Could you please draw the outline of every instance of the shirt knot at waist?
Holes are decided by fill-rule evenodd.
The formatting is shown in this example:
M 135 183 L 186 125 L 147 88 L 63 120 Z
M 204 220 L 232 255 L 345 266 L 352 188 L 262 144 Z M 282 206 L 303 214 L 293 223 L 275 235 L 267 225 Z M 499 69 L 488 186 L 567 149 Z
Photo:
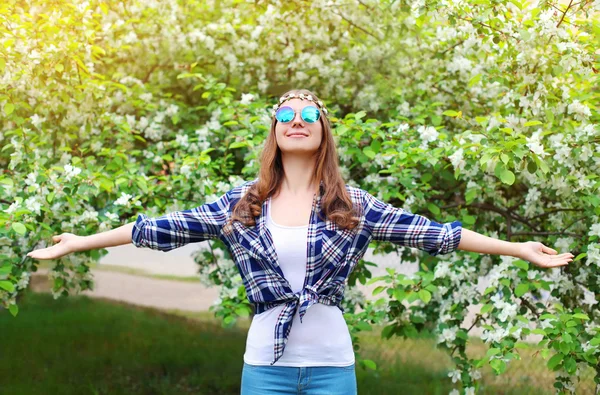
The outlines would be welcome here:
M 260 303 L 256 304 L 256 310 L 258 314 L 278 305 L 285 304 L 285 306 L 279 314 L 274 330 L 274 359 L 271 363 L 272 366 L 283 354 L 293 322 L 294 315 L 298 312 L 301 324 L 305 314 L 309 307 L 316 303 L 321 303 L 327 305 L 331 305 L 340 307 L 335 296 L 325 295 L 320 295 L 314 288 L 307 286 L 301 291 L 289 295 L 288 298 L 272 303 Z

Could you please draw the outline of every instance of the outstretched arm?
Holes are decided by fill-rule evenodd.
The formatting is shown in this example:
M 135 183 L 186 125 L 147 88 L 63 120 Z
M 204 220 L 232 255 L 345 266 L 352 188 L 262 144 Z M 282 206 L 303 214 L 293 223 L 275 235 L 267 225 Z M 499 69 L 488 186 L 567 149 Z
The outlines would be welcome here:
M 53 236 L 51 241 L 58 243 L 50 247 L 40 249 L 29 252 L 26 256 L 36 259 L 43 260 L 56 259 L 73 252 L 85 251 L 89 250 L 116 246 L 128 244 L 132 242 L 132 230 L 135 222 L 131 222 L 118 228 L 92 235 L 86 236 L 80 236 L 70 233 L 65 233 Z
M 492 238 L 464 228 L 462 228 L 462 232 L 458 249 L 461 250 L 487 254 L 503 255 L 516 257 L 530 262 L 539 267 L 548 268 L 567 265 L 572 259 L 575 256 L 569 252 L 558 255 L 557 251 L 538 242 L 527 242 L 521 243 L 509 242 Z

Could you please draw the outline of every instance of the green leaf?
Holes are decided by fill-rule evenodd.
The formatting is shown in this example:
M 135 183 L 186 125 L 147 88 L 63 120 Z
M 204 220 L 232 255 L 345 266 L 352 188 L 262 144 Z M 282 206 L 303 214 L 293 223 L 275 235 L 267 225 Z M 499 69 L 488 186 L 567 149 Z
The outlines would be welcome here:
M 557 353 L 548 361 L 547 366 L 550 370 L 556 370 L 560 363 L 562 362 L 563 358 L 563 354 Z
M 572 357 L 570 356 L 565 359 L 564 367 L 568 374 L 574 375 L 577 369 L 577 365 L 575 359 Z
M 493 309 L 493 305 L 489 303 L 487 303 L 481 308 L 480 313 L 483 314 L 484 314 L 492 310 Z
M 18 313 L 19 309 L 17 305 L 15 304 L 11 304 L 9 307 L 9 311 L 13 317 L 16 317 Z
M 501 359 L 495 359 L 491 361 L 490 360 L 490 365 L 494 370 L 496 375 L 499 375 L 503 373 L 506 369 L 506 363 Z
M 577 254 L 579 255 L 573 259 L 574 262 L 582 259 L 583 258 L 587 256 L 587 253 L 579 253 L 581 254 Z
M 518 259 L 520 260 L 515 261 L 514 264 L 517 267 L 524 270 L 528 270 L 529 266 L 528 262 Z
M 54 68 L 55 68 L 56 71 L 60 73 L 64 71 L 64 67 L 63 64 L 59 63 L 57 64 L 56 64 Z
M 377 276 L 379 277 L 374 277 L 368 280 L 365 285 L 370 285 L 374 283 L 385 279 L 388 276 Z
M 354 115 L 355 120 L 357 120 L 357 121 L 365 117 L 366 116 L 366 112 L 365 111 L 361 111 L 355 114 Z
M 373 290 L 373 291 L 372 295 L 374 296 L 380 293 L 387 288 L 383 286 L 379 286 L 377 287 Z
M 506 169 L 501 173 L 501 177 L 502 182 L 506 184 L 511 185 L 513 184 L 515 180 L 515 176 L 513 172 L 507 169 Z
M 26 227 L 21 223 L 17 222 L 13 222 L 11 228 L 17 233 L 24 236 L 27 231 Z
M 491 348 L 487 350 L 486 357 L 490 357 L 499 354 L 501 351 L 501 349 L 497 348 Z
M 452 110 L 447 110 L 443 112 L 443 116 L 444 115 L 452 117 L 456 117 L 460 114 L 456 111 Z
M 406 297 L 406 293 L 404 290 L 396 288 L 393 292 L 393 296 L 396 300 L 401 301 Z
M 473 225 L 476 221 L 476 217 L 468 215 L 466 215 L 462 217 L 462 221 L 464 225 Z
M 565 342 L 561 342 L 559 345 L 559 348 L 562 353 L 566 355 L 567 354 L 569 353 L 571 348 L 570 344 Z
M 543 123 L 541 122 L 536 120 L 534 121 L 529 121 L 524 124 L 525 127 L 539 125 Z
M 514 292 L 515 296 L 520 297 L 524 295 L 529 289 L 529 284 L 525 283 L 520 283 L 516 288 Z
M 237 315 L 241 317 L 247 317 L 249 316 L 249 312 L 248 308 L 244 307 L 239 307 L 235 309 L 236 316 Z
M 374 159 L 376 157 L 376 153 L 374 152 L 370 146 L 368 146 L 363 149 L 363 153 L 370 159 Z
M 433 214 L 438 215 L 439 215 L 441 211 L 440 210 L 436 205 L 432 203 L 428 203 L 427 207 Z
M 364 359 L 362 362 L 364 363 L 365 367 L 372 370 L 376 370 L 376 363 L 373 361 L 368 359 Z
M 499 161 L 496 165 L 494 172 L 497 177 L 504 183 L 509 185 L 513 184 L 515 180 L 515 176 L 513 172 L 508 169 L 507 169 L 505 164 Z
M 248 142 L 247 141 L 243 141 L 241 142 L 235 142 L 229 145 L 228 149 L 234 149 L 243 147 L 248 146 Z
M 481 74 L 477 74 L 470 79 L 468 83 L 468 87 L 471 87 L 476 84 L 482 79 L 482 75 Z
M 473 201 L 475 197 L 477 197 L 478 192 L 477 189 L 473 188 L 473 189 L 468 190 L 465 195 L 465 199 L 467 204 L 469 204 Z
M 584 319 L 582 320 L 587 320 L 591 319 L 585 314 L 581 313 L 575 313 L 574 315 L 573 313 L 573 318 Z
M 494 287 L 490 287 L 486 288 L 483 295 L 484 295 L 484 296 L 489 294 L 490 293 L 494 292 L 497 289 Z
M 4 111 L 6 116 L 8 116 L 14 112 L 15 106 L 11 103 L 7 103 L 4 107 Z
M 430 301 L 432 296 L 430 292 L 429 291 L 425 289 L 422 289 L 418 291 L 419 298 L 426 304 Z
M 0 288 L 1 288 L 9 292 L 14 292 L 15 288 L 15 286 L 12 282 L 5 280 L 1 280 L 0 283 Z

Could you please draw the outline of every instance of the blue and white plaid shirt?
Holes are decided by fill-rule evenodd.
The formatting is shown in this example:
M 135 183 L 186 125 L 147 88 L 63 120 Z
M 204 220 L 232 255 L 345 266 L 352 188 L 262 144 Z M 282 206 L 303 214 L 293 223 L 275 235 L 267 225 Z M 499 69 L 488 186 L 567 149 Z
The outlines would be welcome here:
M 343 311 L 340 304 L 343 299 L 346 279 L 366 251 L 371 240 L 388 241 L 399 245 L 417 248 L 427 252 L 431 255 L 446 254 L 456 250 L 460 242 L 462 225 L 460 221 L 442 224 L 385 203 L 362 189 L 346 185 L 347 190 L 354 204 L 364 209 L 358 225 L 354 230 L 341 229 L 331 220 L 322 221 L 316 213 L 321 213 L 320 203 L 324 185 L 322 181 L 319 195 L 315 193 L 308 230 L 306 275 L 304 289 L 294 294 L 279 265 L 271 234 L 267 228 L 265 215 L 269 198 L 263 203 L 262 212 L 255 227 L 247 227 L 237 221 L 233 223 L 234 231 L 227 235 L 222 230 L 235 205 L 257 179 L 233 188 L 215 201 L 189 210 L 175 212 L 156 218 L 150 218 L 143 214 L 139 214 L 132 232 L 132 241 L 135 246 L 167 251 L 192 243 L 219 238 L 227 245 L 242 277 L 249 301 L 254 304 L 257 315 L 280 304 L 286 305 L 279 316 L 274 331 L 274 364 L 283 354 L 294 316 L 298 310 L 301 323 L 308 308 L 315 303 L 337 306 Z

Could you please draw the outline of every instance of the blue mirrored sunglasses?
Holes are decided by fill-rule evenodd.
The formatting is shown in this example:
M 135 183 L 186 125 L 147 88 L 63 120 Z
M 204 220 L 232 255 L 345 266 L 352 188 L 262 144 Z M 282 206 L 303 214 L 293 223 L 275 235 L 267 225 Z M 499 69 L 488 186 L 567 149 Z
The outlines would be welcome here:
M 320 113 L 317 107 L 313 106 L 305 106 L 301 111 L 301 118 L 306 122 L 311 124 L 317 122 L 320 117 Z M 291 107 L 287 106 L 283 106 L 278 109 L 275 115 L 278 122 L 284 123 L 288 123 L 292 121 L 295 117 L 296 113 Z

